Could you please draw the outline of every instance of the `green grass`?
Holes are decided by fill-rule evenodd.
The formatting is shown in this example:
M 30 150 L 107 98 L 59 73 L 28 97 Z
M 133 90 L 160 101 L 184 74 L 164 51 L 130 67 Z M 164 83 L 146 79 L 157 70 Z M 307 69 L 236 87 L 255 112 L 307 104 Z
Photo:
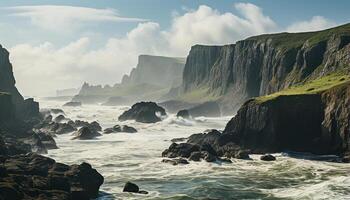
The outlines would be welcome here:
M 315 94 L 329 89 L 338 85 L 346 83 L 350 83 L 350 76 L 340 72 L 336 73 L 333 73 L 314 80 L 303 83 L 296 85 L 284 90 L 268 95 L 255 98 L 255 99 L 258 103 L 262 103 L 275 98 L 279 96 L 295 95 L 304 94 Z
M 267 34 L 256 36 L 251 37 L 246 40 L 263 40 L 261 41 L 271 40 L 272 44 L 274 45 L 283 51 L 289 50 L 290 49 L 299 47 L 305 43 L 307 41 L 308 41 L 310 46 L 312 46 L 322 41 L 328 40 L 332 35 L 346 35 L 350 36 L 350 24 L 347 24 L 333 28 L 321 31 L 313 32 L 293 33 L 289 33 Z
M 211 93 L 208 87 L 201 87 L 188 92 L 187 92 L 180 97 L 179 98 L 178 100 L 187 102 L 191 103 L 196 102 L 201 102 L 214 101 L 220 98 L 221 97 L 212 93 Z

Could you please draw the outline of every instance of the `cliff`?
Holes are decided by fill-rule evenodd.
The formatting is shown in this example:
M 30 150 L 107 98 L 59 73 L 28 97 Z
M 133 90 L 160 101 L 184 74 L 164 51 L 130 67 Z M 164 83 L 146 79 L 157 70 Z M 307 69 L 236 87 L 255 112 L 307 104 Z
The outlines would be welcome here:
M 168 92 L 171 87 L 177 87 L 181 85 L 182 75 L 185 59 L 181 58 L 164 57 L 160 56 L 140 55 L 138 61 L 136 68 L 133 68 L 130 75 L 125 75 L 120 83 L 116 84 L 112 87 L 107 85 L 103 87 L 100 85 L 89 85 L 88 83 L 84 83 L 78 95 L 73 98 L 74 101 L 80 101 L 87 103 L 106 102 L 106 105 L 120 104 L 120 99 L 123 98 L 123 102 L 128 102 L 131 104 L 140 100 L 145 100 L 154 101 L 159 99 Z
M 241 148 L 248 149 L 255 153 L 278 152 L 287 150 L 305 152 L 310 152 L 318 154 L 342 154 L 350 150 L 350 76 L 342 75 L 344 76 L 327 76 L 320 79 L 317 79 L 306 86 L 291 89 L 268 96 L 255 98 L 248 101 L 240 108 L 236 116 L 230 120 L 225 129 L 223 134 L 230 134 L 234 136 L 234 143 L 238 144 Z M 327 86 L 316 87 L 322 83 L 330 84 Z M 309 89 L 314 87 L 314 91 Z
M 315 154 L 326 155 L 332 154 L 342 156 L 344 162 L 349 162 L 350 146 L 350 75 L 341 70 L 341 71 L 309 81 L 269 95 L 253 98 L 245 102 L 238 111 L 236 115 L 228 122 L 223 132 L 213 130 L 207 133 L 191 135 L 186 143 L 178 144 L 173 144 L 163 152 L 163 156 L 173 157 L 184 156 L 181 152 L 186 152 L 186 158 L 194 152 L 200 150 L 221 157 L 249 158 L 248 154 L 253 153 L 263 154 L 267 153 L 290 152 L 306 152 Z
M 223 111 L 230 111 L 223 114 L 233 114 L 243 102 L 252 97 L 270 94 L 302 82 L 320 77 L 348 66 L 350 62 L 350 48 L 349 44 L 350 40 L 350 24 L 322 31 L 303 33 L 285 33 L 262 35 L 249 38 L 230 45 L 220 46 L 210 46 L 196 45 L 192 47 L 188 56 L 184 70 L 183 77 L 183 82 L 181 86 L 180 99 L 184 96 L 187 100 L 192 102 L 205 100 L 208 96 L 220 103 Z M 200 93 L 200 95 L 193 95 L 193 93 Z
M 24 100 L 24 99 L 17 89 L 15 85 L 15 79 L 13 74 L 12 65 L 10 62 L 9 57 L 9 52 L 4 48 L 0 45 L 0 92 L 4 92 L 9 94 L 11 95 L 11 99 L 13 106 L 14 112 L 17 118 L 24 119 L 26 120 L 34 117 L 38 117 L 39 115 L 39 106 L 37 102 L 36 102 L 32 99 L 28 99 Z
M 134 85 L 143 84 L 143 83 L 165 87 L 180 86 L 182 79 L 182 74 L 185 62 L 185 58 L 177 58 L 157 56 L 144 55 L 140 55 L 138 59 L 138 63 L 136 67 L 132 69 L 130 75 L 124 75 L 121 84 L 130 85 Z

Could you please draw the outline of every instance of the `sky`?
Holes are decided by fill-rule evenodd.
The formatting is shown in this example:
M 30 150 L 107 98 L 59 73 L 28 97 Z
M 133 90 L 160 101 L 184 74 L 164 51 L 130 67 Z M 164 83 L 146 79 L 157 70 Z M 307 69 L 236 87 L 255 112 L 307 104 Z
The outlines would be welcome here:
M 0 44 L 10 51 L 10 59 L 13 65 L 18 88 L 25 96 L 54 96 L 57 89 L 72 88 L 79 88 L 84 81 L 93 84 L 108 84 L 113 85 L 119 82 L 124 74 L 128 74 L 132 68 L 137 65 L 137 59 L 140 54 L 144 54 L 181 57 L 186 57 L 191 47 L 196 44 L 219 45 L 233 43 L 253 35 L 278 32 L 297 32 L 321 30 L 350 22 L 350 1 L 346 0 L 329 1 L 325 0 L 296 0 L 292 1 L 280 0 L 263 0 L 247 1 L 225 0 L 207 0 L 203 1 L 193 0 L 99 0 L 92 1 L 52 0 L 1 0 L 0 5 Z

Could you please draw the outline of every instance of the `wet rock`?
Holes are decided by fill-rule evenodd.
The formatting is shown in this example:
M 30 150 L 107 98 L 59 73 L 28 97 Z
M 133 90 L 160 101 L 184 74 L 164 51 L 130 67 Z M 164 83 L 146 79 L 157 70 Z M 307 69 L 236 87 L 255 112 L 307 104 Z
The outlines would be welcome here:
M 45 148 L 49 150 L 50 149 L 56 149 L 58 148 L 56 143 L 52 136 L 52 135 L 42 132 L 35 132 L 37 133 L 33 133 L 35 134 L 39 137 L 42 143 L 45 147 Z
M 60 114 L 62 115 L 57 115 L 59 116 L 55 117 L 54 122 L 59 123 L 66 119 L 64 115 Z
M 92 130 L 88 127 L 85 126 L 85 127 L 80 128 L 80 129 L 72 135 L 75 136 L 71 139 L 75 140 L 73 139 L 86 140 L 93 139 L 101 135 L 101 134 L 96 131 Z
M 195 152 L 200 150 L 200 148 L 198 145 L 194 145 L 189 143 L 182 143 L 178 144 L 176 143 L 172 143 L 169 148 L 162 152 L 162 156 L 171 158 L 180 157 L 189 158 L 192 152 Z
M 88 127 L 93 130 L 98 131 L 102 131 L 102 128 L 98 122 L 94 121 L 90 123 L 89 123 Z
M 148 192 L 147 191 L 139 190 L 139 187 L 135 184 L 131 182 L 127 182 L 124 187 L 123 190 L 123 192 L 140 193 L 138 194 L 148 194 Z
M 126 111 L 121 115 L 118 118 L 119 121 L 132 120 L 134 120 L 138 122 L 147 123 L 154 123 L 160 121 L 161 121 L 161 116 L 165 116 L 166 114 L 165 109 L 157 105 L 156 103 L 152 102 L 141 102 L 134 104 L 130 109 Z
M 110 128 L 106 128 L 104 131 L 105 134 L 116 133 L 120 132 L 133 133 L 137 132 L 138 131 L 134 128 L 130 126 L 125 125 L 119 126 L 121 125 L 116 125 Z
M 177 114 L 176 116 L 178 117 L 182 117 L 182 118 L 186 119 L 190 118 L 190 114 L 188 110 L 180 110 Z
M 0 177 L 0 199 L 61 199 L 59 200 L 79 199 L 86 200 L 98 197 L 99 188 L 102 184 L 104 180 L 103 176 L 100 174 L 87 163 L 83 163 L 79 165 L 66 165 L 61 163 L 57 163 L 52 159 L 31 153 L 30 154 L 26 154 L 11 156 L 7 156 L 2 166 L 6 173 L 6 178 L 2 179 Z
M 189 158 L 189 160 L 194 161 L 201 161 L 199 160 L 203 157 L 202 152 L 198 151 L 194 151 L 196 152 L 192 152 Z
M 240 150 L 236 153 L 235 152 L 234 158 L 239 159 L 250 159 L 248 151 L 244 151 Z
M 58 124 L 57 128 L 54 132 L 54 133 L 59 134 L 63 134 L 70 133 L 77 130 L 77 129 L 67 123 L 60 123 L 62 124 Z
M 61 109 L 50 109 L 50 112 L 53 114 L 65 114 L 63 110 Z
M 188 109 L 187 109 L 189 113 L 192 117 L 197 117 L 201 116 L 210 117 L 220 117 L 221 115 L 221 113 L 220 108 L 218 103 L 214 102 L 206 102 L 201 104 Z
M 208 162 L 215 162 L 217 159 L 218 158 L 214 155 L 207 152 L 205 152 L 204 156 L 204 160 Z
M 182 158 L 178 158 L 176 159 L 163 159 L 162 162 L 164 163 L 173 164 L 171 165 L 185 164 L 189 164 L 189 163 L 186 159 Z
M 123 192 L 125 192 L 138 193 L 139 192 L 139 188 L 136 184 L 129 182 L 127 182 L 124 187 L 123 190 Z
M 29 144 L 31 147 L 31 151 L 39 154 L 47 154 L 47 149 L 46 147 L 42 142 L 40 138 L 37 134 L 33 134 L 31 137 L 23 139 L 22 140 L 25 144 Z
M 267 161 L 275 161 L 276 160 L 275 156 L 274 156 L 270 154 L 265 154 L 267 155 L 262 155 L 260 158 L 260 160 Z
M 82 103 L 80 102 L 68 102 L 66 103 L 62 106 L 74 107 L 78 107 L 82 106 Z

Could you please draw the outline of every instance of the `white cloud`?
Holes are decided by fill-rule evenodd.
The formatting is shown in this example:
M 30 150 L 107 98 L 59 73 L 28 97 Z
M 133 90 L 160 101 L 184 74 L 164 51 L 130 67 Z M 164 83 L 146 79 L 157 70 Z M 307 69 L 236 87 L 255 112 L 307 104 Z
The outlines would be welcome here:
M 249 3 L 238 3 L 233 6 L 240 13 L 236 15 L 230 12 L 222 13 L 210 7 L 202 5 L 196 10 L 186 10 L 185 14 L 174 13 L 170 28 L 166 30 L 162 30 L 159 24 L 154 22 L 142 22 L 122 37 L 109 38 L 102 46 L 92 48 L 94 42 L 92 37 L 83 37 L 63 47 L 58 47 L 48 42 L 35 46 L 28 44 L 17 45 L 10 49 L 15 74 L 19 88 L 27 95 L 53 95 L 56 89 L 80 86 L 85 81 L 95 84 L 113 84 L 119 82 L 124 74 L 129 73 L 132 67 L 136 67 L 138 55 L 147 54 L 171 56 L 186 56 L 191 46 L 195 44 L 223 44 L 232 43 L 250 36 L 280 30 L 274 21 L 264 14 L 261 8 Z M 318 29 L 331 26 L 331 22 L 321 17 L 315 17 L 307 22 L 299 22 L 290 26 L 287 30 L 298 30 L 307 28 Z M 114 14 L 96 17 L 93 20 L 119 20 Z M 91 20 L 93 16 L 86 17 L 84 13 L 78 17 L 71 13 L 69 21 L 76 18 L 80 20 Z M 93 11 L 85 11 L 95 13 L 94 8 Z M 30 15 L 35 17 L 35 13 Z
M 266 33 L 275 30 L 276 24 L 267 16 L 265 16 L 260 8 L 252 4 L 246 3 L 239 3 L 234 5 L 235 7 L 243 17 L 240 17 L 229 12 L 223 13 L 204 5 L 200 6 L 197 10 L 191 10 L 181 16 L 174 17 L 170 31 L 164 33 L 171 48 L 177 53 L 182 53 L 187 52 L 190 47 L 194 44 L 200 43 L 201 44 L 222 44 L 233 43 L 238 40 L 256 34 Z
M 287 31 L 290 32 L 299 32 L 316 31 L 329 28 L 337 25 L 336 23 L 328 19 L 321 16 L 314 16 L 308 21 L 303 21 L 294 23 L 287 27 Z
M 144 19 L 123 17 L 119 16 L 116 10 L 112 9 L 99 9 L 84 7 L 65 6 L 51 5 L 41 5 L 37 6 L 23 6 L 7 7 L 7 9 L 11 11 L 11 16 L 15 16 L 19 17 L 30 18 L 32 24 L 45 29 L 57 31 L 66 31 L 77 28 L 84 25 L 88 22 L 99 22 L 103 21 L 108 22 L 136 22 L 145 21 Z
M 158 52 L 158 47 L 162 46 L 158 40 L 160 32 L 158 23 L 145 22 L 140 24 L 123 38 L 112 38 L 107 41 L 105 45 L 95 50 L 91 50 L 92 41 L 88 38 L 82 38 L 63 47 L 59 48 L 48 42 L 35 46 L 28 44 L 23 44 L 17 45 L 10 49 L 10 54 L 14 69 L 17 85 L 25 94 L 32 95 L 53 95 L 56 89 L 63 88 L 80 86 L 85 81 L 96 84 L 106 83 L 113 84 L 119 81 L 123 75 L 129 72 L 132 67 L 136 66 L 137 62 L 137 56 L 141 54 L 153 54 Z

